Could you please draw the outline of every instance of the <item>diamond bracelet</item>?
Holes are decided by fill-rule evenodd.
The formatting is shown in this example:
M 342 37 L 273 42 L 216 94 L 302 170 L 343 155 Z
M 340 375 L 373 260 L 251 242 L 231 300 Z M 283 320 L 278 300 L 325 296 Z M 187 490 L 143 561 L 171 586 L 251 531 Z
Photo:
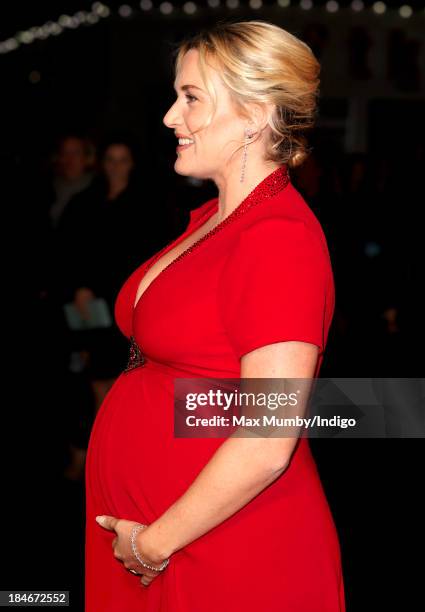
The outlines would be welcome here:
M 138 524 L 133 527 L 130 538 L 131 545 L 132 551 L 134 556 L 141 565 L 146 568 L 151 570 L 160 572 L 164 570 L 167 566 L 170 560 L 169 558 L 164 560 L 159 567 L 155 567 L 143 561 L 139 555 L 136 547 L 135 538 L 137 534 L 140 530 L 144 529 L 149 525 Z

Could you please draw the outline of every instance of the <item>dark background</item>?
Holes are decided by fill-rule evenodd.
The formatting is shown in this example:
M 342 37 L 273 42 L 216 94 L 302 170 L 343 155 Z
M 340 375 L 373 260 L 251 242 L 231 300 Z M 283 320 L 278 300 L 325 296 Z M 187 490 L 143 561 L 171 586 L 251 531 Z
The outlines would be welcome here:
M 3 536 L 1 589 L 70 589 L 73 609 L 83 610 L 84 482 L 65 478 L 67 435 L 61 381 L 64 359 L 45 285 L 44 235 L 39 230 L 46 207 L 38 187 L 49 177 L 50 159 L 58 137 L 72 131 L 87 135 L 96 143 L 116 132 L 131 135 L 141 148 L 140 179 L 145 188 L 140 206 L 152 215 L 158 249 L 184 229 L 190 211 L 211 196 L 212 185 L 195 186 L 174 174 L 175 137 L 161 122 L 173 99 L 171 51 L 179 40 L 218 19 L 263 19 L 277 23 L 309 43 L 322 63 L 322 89 L 318 125 L 309 138 L 314 152 L 301 168 L 294 169 L 292 179 L 319 218 L 328 238 L 336 280 L 337 306 L 321 377 L 417 377 L 423 374 L 423 317 L 422 286 L 424 122 L 423 2 L 410 2 L 415 14 L 403 21 L 390 9 L 400 4 L 391 0 L 385 15 L 374 15 L 368 2 L 360 15 L 345 11 L 326 13 L 323 2 L 315 2 L 315 10 L 279 9 L 274 3 L 264 1 L 262 9 L 253 10 L 243 1 L 235 11 L 225 7 L 214 11 L 201 1 L 197 13 L 190 16 L 177 9 L 166 17 L 157 9 L 143 13 L 137 3 L 129 2 L 135 11 L 126 19 L 118 14 L 119 2 L 108 2 L 112 14 L 93 25 L 83 25 L 0 54 L 1 94 L 0 185 L 3 219 L 3 354 L 6 367 L 3 378 Z M 412 611 L 424 606 L 420 570 L 424 540 L 420 485 L 423 478 L 423 441 L 419 439 L 330 440 L 311 441 L 341 540 L 348 612 L 370 611 L 397 605 Z M 91 2 L 3 3 L 0 7 L 0 43 L 29 28 L 81 10 L 91 11 Z M 86 428 L 91 426 L 92 414 L 85 414 Z

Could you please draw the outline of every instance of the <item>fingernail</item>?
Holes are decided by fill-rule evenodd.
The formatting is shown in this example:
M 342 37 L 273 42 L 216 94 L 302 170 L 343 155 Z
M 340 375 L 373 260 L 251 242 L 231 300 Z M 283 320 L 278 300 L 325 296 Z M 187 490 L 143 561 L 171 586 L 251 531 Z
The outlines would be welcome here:
M 104 519 L 104 517 L 102 516 L 96 516 L 96 517 L 95 521 L 96 520 L 98 524 L 103 525 Z

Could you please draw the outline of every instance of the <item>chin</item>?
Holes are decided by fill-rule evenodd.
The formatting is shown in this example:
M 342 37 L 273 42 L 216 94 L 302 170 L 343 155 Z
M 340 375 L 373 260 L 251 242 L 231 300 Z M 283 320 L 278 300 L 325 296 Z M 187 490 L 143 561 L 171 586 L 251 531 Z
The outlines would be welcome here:
M 191 176 L 191 173 L 185 170 L 178 167 L 178 164 L 175 164 L 174 167 L 175 172 L 180 175 L 185 176 Z
M 185 165 L 179 163 L 179 159 L 177 159 L 174 165 L 174 169 L 177 174 L 184 176 L 195 176 L 194 171 L 188 163 L 185 167 Z
M 197 179 L 202 180 L 206 180 L 210 178 L 210 174 L 204 171 L 199 170 L 188 164 L 185 168 L 183 164 L 179 165 L 179 159 L 177 159 L 174 166 L 174 169 L 176 173 L 182 176 L 186 176 Z

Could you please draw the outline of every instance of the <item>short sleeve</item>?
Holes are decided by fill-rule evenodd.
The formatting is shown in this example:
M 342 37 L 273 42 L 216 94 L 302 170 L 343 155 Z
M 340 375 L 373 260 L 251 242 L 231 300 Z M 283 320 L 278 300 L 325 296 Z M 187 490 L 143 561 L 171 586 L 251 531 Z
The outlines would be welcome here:
M 225 264 L 218 284 L 218 307 L 225 332 L 238 358 L 255 349 L 268 344 L 286 341 L 303 341 L 317 345 L 322 353 L 324 347 L 326 294 L 330 265 L 327 249 L 318 236 L 301 221 L 278 218 L 269 218 L 258 222 L 242 231 Z

